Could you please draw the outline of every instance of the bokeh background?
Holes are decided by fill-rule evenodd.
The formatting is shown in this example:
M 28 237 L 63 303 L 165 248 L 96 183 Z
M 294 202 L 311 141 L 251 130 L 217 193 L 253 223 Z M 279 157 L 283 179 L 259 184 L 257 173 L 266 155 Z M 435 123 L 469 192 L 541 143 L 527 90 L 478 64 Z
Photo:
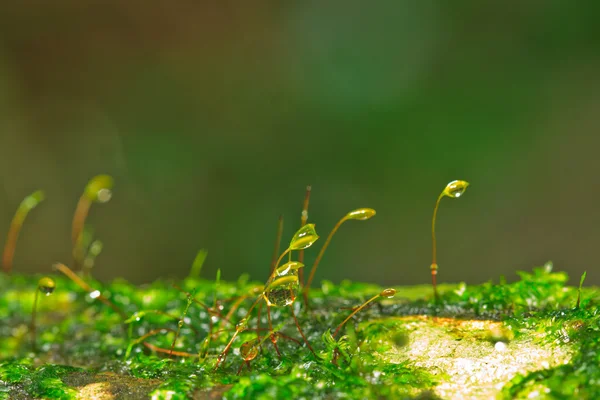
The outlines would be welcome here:
M 442 201 L 437 225 L 440 281 L 478 283 L 504 275 L 511 281 L 516 272 L 553 260 L 555 268 L 568 271 L 574 284 L 586 269 L 589 283 L 600 284 L 600 272 L 596 272 L 600 232 L 599 182 L 600 108 L 600 1 L 379 1 L 337 0 L 290 2 L 174 2 L 158 4 L 119 1 L 7 2 L 0 6 L 0 227 L 5 230 L 22 197 L 37 189 L 45 189 L 48 199 L 30 214 L 19 239 L 14 270 L 22 272 L 49 271 L 53 261 L 70 261 L 70 229 L 72 213 L 87 180 L 100 172 L 114 175 L 116 183 L 112 202 L 92 207 L 89 222 L 105 245 L 94 271 L 99 280 L 121 277 L 138 282 L 186 275 L 198 249 L 209 249 L 202 275 L 212 279 L 218 267 L 230 281 L 245 272 L 258 281 L 267 278 L 278 215 L 285 216 L 284 242 L 297 230 L 305 185 L 313 185 L 309 216 L 323 238 L 343 214 L 356 207 L 374 207 L 379 214 L 370 221 L 344 223 L 325 256 L 316 278 L 338 282 L 346 278 L 388 285 L 428 283 L 431 258 L 430 220 L 436 198 L 448 181 L 465 178 L 472 184 L 462 199 Z M 310 265 L 318 249 L 305 253 Z

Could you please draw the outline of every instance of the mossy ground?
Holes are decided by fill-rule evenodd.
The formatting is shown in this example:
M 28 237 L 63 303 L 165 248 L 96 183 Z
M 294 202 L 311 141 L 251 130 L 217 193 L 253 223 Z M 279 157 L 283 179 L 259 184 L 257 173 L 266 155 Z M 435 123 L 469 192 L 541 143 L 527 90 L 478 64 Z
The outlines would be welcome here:
M 309 311 L 296 301 L 298 319 L 317 355 L 313 355 L 304 345 L 288 309 L 272 309 L 273 324 L 284 335 L 276 342 L 283 357 L 279 358 L 269 339 L 264 342 L 258 356 L 247 366 L 239 356 L 240 344 L 257 336 L 256 311 L 249 322 L 250 329 L 240 335 L 226 361 L 215 372 L 214 368 L 218 355 L 233 333 L 232 325 L 210 314 L 199 304 L 191 303 L 174 350 L 198 355 L 212 324 L 216 335 L 209 345 L 206 359 L 167 356 L 134 341 L 152 330 L 161 329 L 160 334 L 146 338 L 150 345 L 170 349 L 188 297 L 172 287 L 172 282 L 161 281 L 138 287 L 117 279 L 109 284 L 91 281 L 91 285 L 133 317 L 129 322 L 65 278 L 56 277 L 57 288 L 53 296 L 42 296 L 39 301 L 37 351 L 32 351 L 28 327 L 38 277 L 0 275 L 0 399 L 42 398 L 55 399 L 96 398 L 100 399 L 269 398 L 569 398 L 600 398 L 600 318 L 597 307 L 598 295 L 594 288 L 583 288 L 581 307 L 574 308 L 578 289 L 566 286 L 567 276 L 546 266 L 520 275 L 518 282 L 477 285 L 442 285 L 440 302 L 433 302 L 430 286 L 398 287 L 396 298 L 379 300 L 359 313 L 334 339 L 330 333 L 350 313 L 350 309 L 382 290 L 379 286 L 347 282 L 336 285 L 324 281 L 320 289 L 311 292 Z M 217 285 L 209 280 L 187 279 L 176 284 L 186 291 L 196 291 L 196 299 L 211 307 L 218 298 L 225 316 L 239 297 L 251 293 L 259 284 L 242 277 L 236 282 Z M 257 295 L 251 295 L 231 317 L 232 322 L 238 322 Z M 266 336 L 267 318 L 263 307 L 260 324 L 262 337 Z M 145 310 L 160 310 L 161 314 L 141 312 Z

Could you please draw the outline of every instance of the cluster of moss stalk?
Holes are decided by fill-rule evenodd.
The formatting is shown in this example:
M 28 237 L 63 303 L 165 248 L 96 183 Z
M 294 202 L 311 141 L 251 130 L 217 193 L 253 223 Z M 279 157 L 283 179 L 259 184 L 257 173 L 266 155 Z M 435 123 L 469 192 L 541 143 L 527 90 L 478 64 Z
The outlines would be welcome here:
M 37 283 L 31 310 L 28 342 L 23 344 L 39 355 L 37 322 L 39 294 L 47 296 L 61 290 L 59 282 L 70 290 L 77 288 L 85 298 L 110 313 L 123 329 L 101 328 L 88 321 L 97 331 L 108 329 L 112 336 L 120 334 L 127 345 L 119 353 L 124 360 L 132 360 L 142 353 L 152 355 L 157 363 L 179 358 L 212 374 L 234 371 L 239 375 L 259 360 L 261 354 L 269 354 L 266 362 L 275 357 L 285 363 L 285 357 L 303 348 L 310 359 L 328 362 L 327 372 L 334 376 L 341 363 L 352 369 L 368 368 L 361 364 L 353 364 L 350 344 L 355 339 L 355 328 L 350 322 L 358 313 L 383 299 L 390 299 L 396 295 L 396 289 L 390 288 L 373 292 L 359 304 L 337 304 L 333 319 L 311 315 L 311 308 L 322 303 L 311 295 L 310 288 L 317 268 L 334 235 L 343 223 L 350 220 L 363 221 L 375 217 L 376 211 L 370 208 L 359 208 L 346 213 L 332 229 L 317 255 L 306 280 L 304 280 L 304 251 L 314 246 L 320 238 L 313 223 L 309 223 L 308 211 L 311 189 L 307 188 L 298 229 L 281 253 L 283 217 L 279 221 L 269 276 L 264 285 L 250 284 L 241 278 L 237 290 L 231 291 L 220 280 L 220 272 L 209 287 L 199 279 L 207 251 L 201 250 L 193 262 L 189 277 L 180 285 L 172 284 L 170 295 L 184 296 L 183 308 L 176 313 L 169 309 L 169 299 L 158 301 L 148 294 L 138 301 L 117 299 L 114 294 L 98 288 L 101 284 L 92 278 L 93 266 L 102 249 L 102 242 L 96 239 L 86 221 L 92 204 L 108 202 L 112 196 L 113 180 L 109 175 L 98 175 L 88 183 L 77 205 L 72 222 L 72 254 L 71 267 L 61 262 L 54 263 L 53 268 L 67 279 L 47 276 L 41 277 Z M 434 301 L 421 307 L 423 314 L 442 313 L 449 301 L 464 302 L 461 296 L 444 298 L 440 294 L 436 280 L 438 271 L 435 228 L 437 213 L 442 197 L 459 198 L 470 185 L 465 181 L 457 180 L 449 183 L 437 198 L 432 219 L 432 257 L 431 270 Z M 3 255 L 3 269 L 7 277 L 11 274 L 18 235 L 28 213 L 44 199 L 43 191 L 37 191 L 22 201 L 11 223 Z M 463 305 L 476 314 L 485 302 L 498 296 L 498 292 L 480 292 L 478 302 Z M 518 300 L 515 293 L 507 293 L 497 309 L 513 313 Z M 136 327 L 139 321 L 152 317 L 164 322 L 174 322 L 174 326 Z M 411 385 L 434 385 L 426 372 L 407 369 L 419 381 Z M 581 279 L 574 310 L 581 310 L 581 289 L 585 275 Z M 233 348 L 241 360 L 233 363 L 226 360 Z M 185 338 L 186 334 L 198 338 L 202 331 L 204 336 L 191 346 Z M 314 341 L 319 334 L 326 349 L 315 347 Z M 295 328 L 296 333 L 289 331 L 288 326 Z M 339 336 L 346 327 L 346 335 Z M 541 279 L 533 284 L 540 286 Z
M 349 212 L 337 222 L 331 231 L 315 260 L 305 284 L 303 280 L 303 251 L 313 245 L 319 238 L 314 224 L 308 224 L 308 208 L 311 191 L 310 185 L 307 189 L 302 209 L 300 228 L 294 235 L 285 251 L 276 259 L 281 241 L 283 218 L 280 217 L 270 276 L 264 286 L 256 288 L 257 298 L 240 321 L 236 323 L 231 338 L 217 359 L 215 369 L 225 360 L 234 341 L 240 333 L 248 329 L 248 324 L 252 311 L 256 308 L 259 316 L 264 304 L 269 320 L 268 334 L 261 338 L 258 331 L 255 339 L 243 343 L 240 349 L 244 360 L 247 364 L 257 356 L 259 348 L 268 337 L 279 355 L 277 343 L 278 331 L 272 327 L 270 315 L 272 307 L 287 307 L 301 337 L 307 348 L 314 354 L 314 351 L 302 330 L 294 311 L 294 304 L 299 291 L 302 291 L 305 307 L 309 306 L 309 291 L 317 268 L 333 236 L 344 222 L 350 220 L 367 220 L 375 216 L 376 210 L 369 208 L 360 208 Z M 110 175 L 99 175 L 90 180 L 79 200 L 72 220 L 73 270 L 63 263 L 54 263 L 54 269 L 62 273 L 91 295 L 127 319 L 127 315 L 112 302 L 88 284 L 84 278 L 89 277 L 96 258 L 102 249 L 102 242 L 93 239 L 86 225 L 86 220 L 93 203 L 105 203 L 112 197 L 113 179 Z M 28 213 L 44 199 L 44 191 L 37 191 L 25 198 L 19 207 L 11 223 L 3 255 L 3 271 L 10 275 L 13 265 L 13 258 L 20 230 Z M 444 196 L 456 198 L 463 194 L 469 184 L 464 181 L 451 181 L 440 194 L 435 206 L 432 225 L 433 259 L 431 266 L 433 288 L 436 299 L 438 298 L 436 276 L 438 268 L 436 258 L 435 220 L 440 201 Z M 38 283 L 34 302 L 30 327 L 32 348 L 36 347 L 36 313 L 39 291 L 47 296 L 53 293 L 55 286 L 54 279 L 44 276 Z M 379 297 L 392 298 L 396 292 L 390 288 L 384 290 L 353 310 L 350 314 L 335 330 L 333 336 L 337 335 L 341 329 L 355 314 Z M 153 350 L 171 355 L 188 356 L 188 353 L 174 350 L 179 333 L 179 329 L 169 350 L 152 346 Z M 212 331 L 206 338 L 203 353 L 198 355 L 199 359 L 204 359 L 213 335 Z M 201 253 L 202 257 L 192 269 L 198 274 L 207 253 Z M 224 318 L 215 307 L 211 308 L 207 306 L 207 310 L 211 315 Z M 292 252 L 297 252 L 297 261 L 292 260 Z M 239 300 L 229 313 L 242 304 Z M 282 263 L 286 254 L 289 261 Z M 191 303 L 194 299 L 192 295 L 188 294 Z

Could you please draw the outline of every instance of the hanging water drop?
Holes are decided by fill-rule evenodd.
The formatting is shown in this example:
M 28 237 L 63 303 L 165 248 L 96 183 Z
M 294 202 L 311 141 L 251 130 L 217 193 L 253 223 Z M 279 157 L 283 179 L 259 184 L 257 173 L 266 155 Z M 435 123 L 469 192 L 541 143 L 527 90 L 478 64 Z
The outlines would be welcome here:
M 114 181 L 112 177 L 108 175 L 98 175 L 91 179 L 85 189 L 85 194 L 89 200 L 96 202 L 103 203 L 107 202 L 111 199 L 112 195 L 112 188 L 114 184 Z
M 346 219 L 361 220 L 366 220 L 371 218 L 376 215 L 376 211 L 374 209 L 368 208 L 361 208 L 352 211 L 348 213 L 345 217 Z
M 460 180 L 456 180 L 449 183 L 444 190 L 443 194 L 449 197 L 456 198 L 457 198 L 461 196 L 466 190 L 469 185 L 469 183 L 465 181 Z
M 290 305 L 295 301 L 299 288 L 298 271 L 293 269 L 289 269 L 286 275 L 280 275 L 274 278 L 267 286 L 267 288 L 263 294 L 268 306 L 274 306 L 281 307 Z
M 240 350 L 240 354 L 244 361 L 250 361 L 256 358 L 259 352 L 258 343 L 257 339 L 252 339 L 254 340 L 247 341 L 242 344 L 239 350 Z
M 294 250 L 301 250 L 310 247 L 313 243 L 317 241 L 319 237 L 315 230 L 315 224 L 307 224 L 298 230 L 294 235 L 290 243 L 289 249 Z
M 39 291 L 47 296 L 51 294 L 52 294 L 55 289 L 55 284 L 54 280 L 48 277 L 44 277 L 39 280 L 38 285 Z

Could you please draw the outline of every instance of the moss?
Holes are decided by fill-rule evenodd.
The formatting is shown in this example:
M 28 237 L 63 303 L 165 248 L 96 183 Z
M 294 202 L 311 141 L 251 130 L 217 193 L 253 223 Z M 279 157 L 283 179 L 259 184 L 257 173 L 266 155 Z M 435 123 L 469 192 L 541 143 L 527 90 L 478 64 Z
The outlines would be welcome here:
M 66 400 L 75 399 L 77 394 L 75 390 L 64 383 L 61 378 L 78 371 L 78 368 L 58 365 L 47 364 L 36 368 L 30 365 L 28 360 L 15 360 L 0 363 L 0 381 L 4 382 L 4 387 L 0 391 L 6 398 L 15 399 L 41 398 L 48 399 L 62 399 Z
M 56 276 L 57 289 L 53 295 L 39 299 L 37 352 L 32 354 L 28 330 L 33 295 L 39 276 L 0 276 L 0 339 L 0 398 L 9 398 L 113 398 L 189 398 L 224 397 L 229 399 L 286 397 L 303 398 L 452 398 L 462 394 L 499 394 L 511 399 L 537 393 L 558 397 L 575 393 L 578 398 L 600 398 L 600 342 L 598 336 L 597 294 L 593 288 L 583 288 L 581 308 L 575 308 L 577 289 L 566 286 L 567 275 L 552 271 L 550 264 L 519 275 L 519 281 L 476 285 L 439 285 L 440 299 L 434 302 L 430 286 L 398 287 L 396 298 L 378 300 L 355 316 L 335 339 L 330 333 L 356 306 L 382 290 L 379 286 L 346 281 L 338 285 L 325 281 L 320 290 L 312 290 L 309 312 L 296 301 L 296 316 L 316 354 L 312 355 L 299 335 L 288 308 L 272 308 L 272 323 L 279 331 L 277 346 L 282 358 L 269 339 L 263 342 L 258 357 L 247 365 L 239 356 L 239 345 L 256 337 L 257 319 L 255 310 L 247 331 L 241 333 L 226 361 L 215 371 L 216 359 L 233 333 L 233 324 L 215 317 L 213 323 L 206 307 L 221 303 L 223 315 L 237 302 L 241 306 L 230 316 L 232 323 L 239 321 L 254 299 L 253 289 L 262 285 L 242 277 L 236 282 L 215 284 L 208 280 L 188 279 L 176 283 L 184 291 L 196 290 L 198 303 L 192 303 L 183 321 L 174 349 L 194 356 L 207 349 L 205 359 L 172 356 L 154 351 L 143 343 L 170 350 L 188 298 L 167 280 L 137 287 L 119 279 L 107 284 L 93 281 L 89 283 L 132 317 L 126 324 L 118 313 L 89 296 L 69 280 Z M 264 307 L 260 319 L 260 336 L 265 337 L 268 322 Z M 210 329 L 219 333 L 203 348 Z M 159 334 L 136 340 L 154 330 Z M 236 301 L 246 294 L 248 299 Z

